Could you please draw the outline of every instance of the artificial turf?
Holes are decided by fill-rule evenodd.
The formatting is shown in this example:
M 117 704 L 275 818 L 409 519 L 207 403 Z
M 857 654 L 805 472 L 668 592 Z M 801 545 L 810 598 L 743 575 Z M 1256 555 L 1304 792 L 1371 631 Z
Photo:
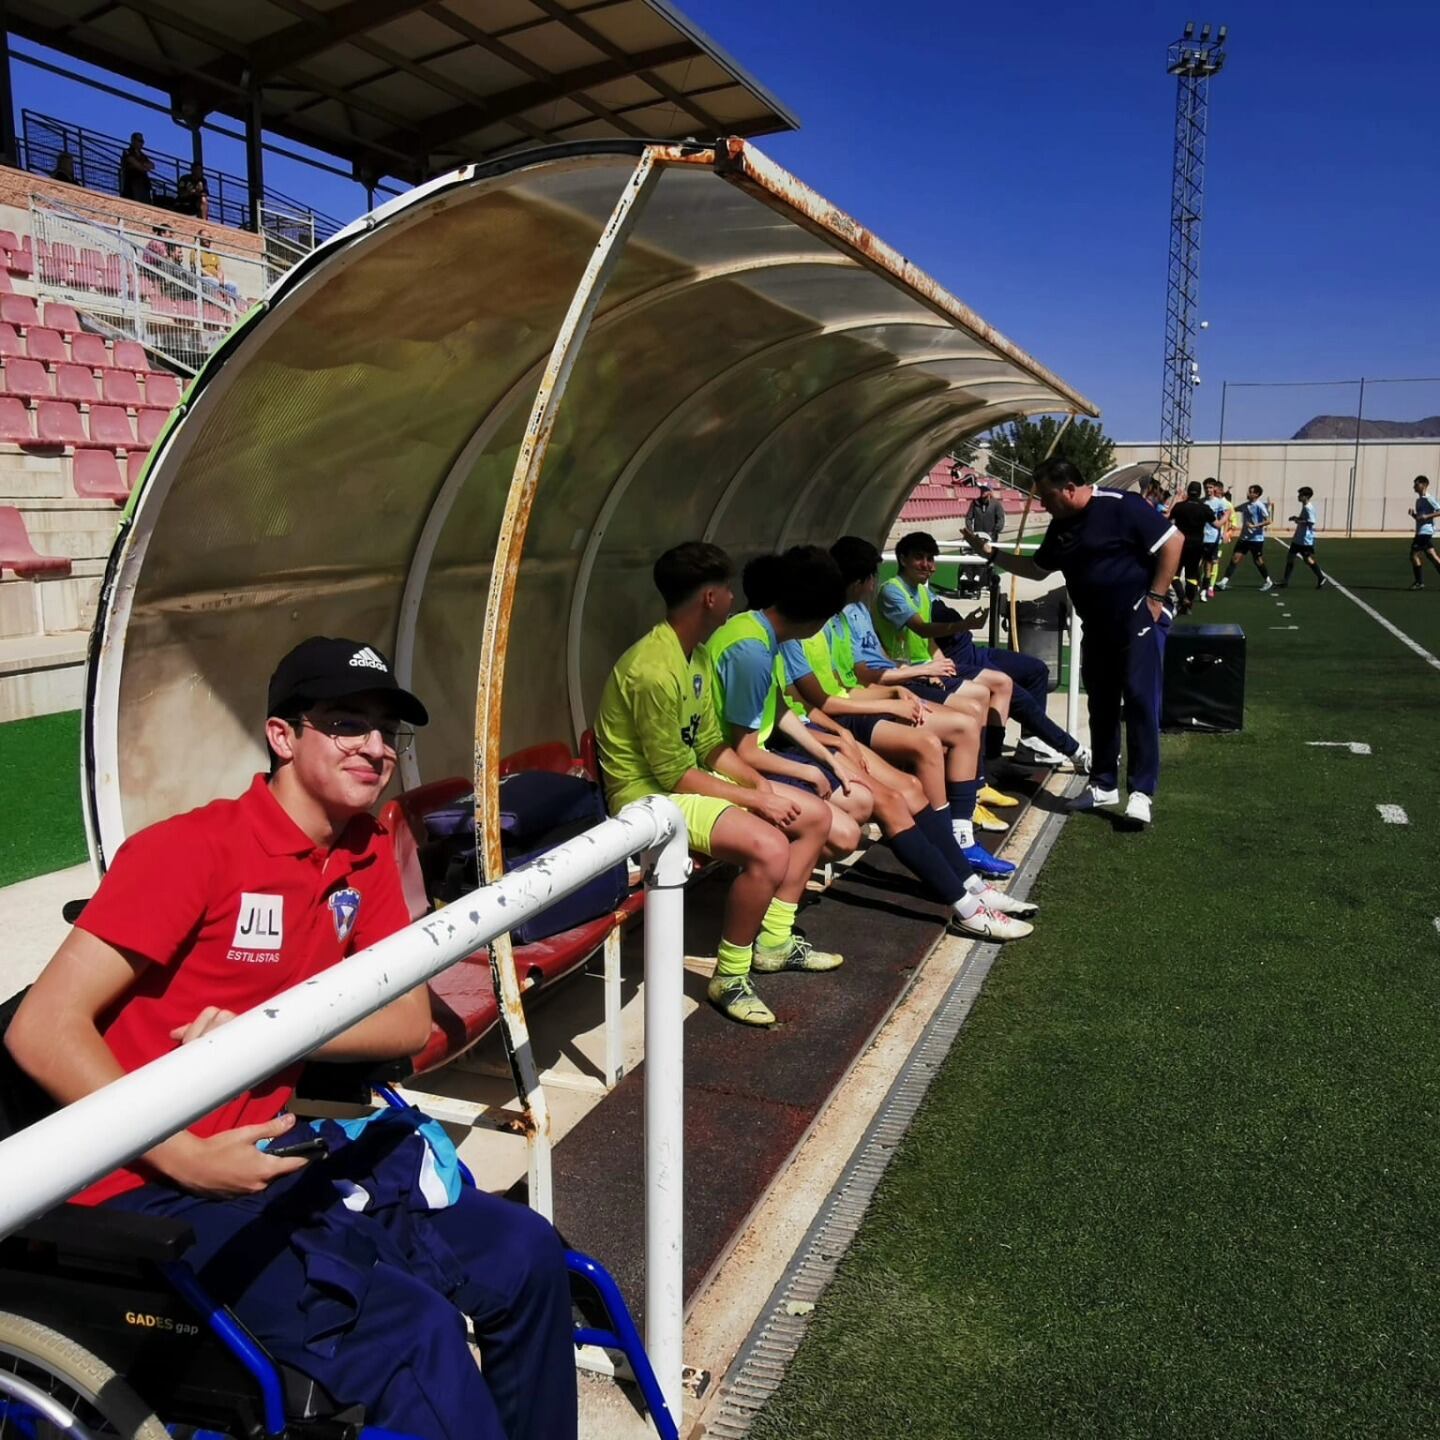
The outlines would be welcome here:
M 79 863 L 87 856 L 79 789 L 80 711 L 71 711 L 0 724 L 0 813 L 5 819 L 0 831 L 0 886 Z
M 1135 835 L 1093 816 L 1068 821 L 1033 892 L 1044 908 L 1035 937 L 1004 951 L 778 1392 L 750 1432 L 759 1440 L 854 1437 L 1404 1437 L 1440 1433 L 1440 900 L 1435 762 L 1440 675 L 1336 591 L 1317 593 L 1301 574 L 1282 600 L 1260 596 L 1250 570 L 1195 619 L 1241 622 L 1250 638 L 1247 725 L 1240 735 L 1167 737 L 1155 827 Z M 1404 593 L 1405 541 L 1328 542 L 1320 553 L 1337 577 L 1433 653 L 1440 642 L 1440 590 Z M 1308 740 L 1365 741 L 1371 756 L 1308 746 Z M 1403 805 L 1409 825 L 1384 824 L 1377 804 Z

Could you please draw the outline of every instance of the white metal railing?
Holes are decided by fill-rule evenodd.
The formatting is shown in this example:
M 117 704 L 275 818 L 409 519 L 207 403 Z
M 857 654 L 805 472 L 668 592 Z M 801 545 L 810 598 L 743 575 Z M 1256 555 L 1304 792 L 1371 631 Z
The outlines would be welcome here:
M 645 964 L 646 1346 L 672 1415 L 681 1415 L 683 1120 L 683 889 L 690 867 L 686 826 L 676 806 L 661 797 L 648 797 L 532 862 L 241 1015 L 223 1027 L 124 1076 L 0 1143 L 0 1238 L 275 1072 L 307 1056 L 340 1032 L 510 929 L 545 910 L 621 860 L 642 854 L 645 864 L 644 956 Z
M 230 251 L 191 236 L 128 224 L 107 214 L 35 195 L 31 199 L 31 225 L 36 264 L 35 279 L 39 295 L 74 305 L 112 337 L 133 339 L 189 374 L 195 373 L 268 284 L 262 258 Z

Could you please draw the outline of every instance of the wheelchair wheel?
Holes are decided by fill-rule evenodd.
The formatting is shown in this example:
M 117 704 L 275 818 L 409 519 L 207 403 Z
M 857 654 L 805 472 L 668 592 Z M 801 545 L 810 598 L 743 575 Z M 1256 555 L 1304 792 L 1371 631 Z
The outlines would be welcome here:
M 170 1440 L 167 1430 L 112 1366 L 67 1336 L 25 1316 L 0 1311 L 0 1440 L 53 1440 L 78 1433 L 102 1440 Z

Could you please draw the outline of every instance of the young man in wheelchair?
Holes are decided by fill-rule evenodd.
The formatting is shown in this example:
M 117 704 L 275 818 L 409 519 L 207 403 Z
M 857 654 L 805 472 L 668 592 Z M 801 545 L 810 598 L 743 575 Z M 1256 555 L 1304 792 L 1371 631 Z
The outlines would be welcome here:
M 252 1088 L 73 1198 L 79 1202 L 183 1219 L 196 1234 L 186 1258 L 214 1298 L 228 1305 L 275 1360 L 313 1378 L 341 1405 L 364 1404 L 367 1424 L 434 1440 L 564 1440 L 577 1426 L 569 1285 L 561 1242 L 551 1226 L 534 1212 L 460 1184 L 446 1143 L 433 1146 L 417 1132 L 424 1117 L 358 1128 L 321 1158 L 279 1158 L 258 1147 L 290 1132 L 296 1066 Z M 426 708 L 397 683 L 386 657 L 361 642 L 312 636 L 283 658 L 270 681 L 265 730 L 272 766 L 238 799 L 218 801 L 142 830 L 123 845 L 95 895 L 18 1010 L 4 1040 L 14 1058 L 58 1103 L 70 1103 L 408 924 L 390 837 L 371 815 Z M 376 1062 L 415 1054 L 430 1035 L 429 995 L 420 986 L 328 1042 L 312 1059 Z M 469 1348 L 464 1317 L 471 1317 L 484 1377 Z

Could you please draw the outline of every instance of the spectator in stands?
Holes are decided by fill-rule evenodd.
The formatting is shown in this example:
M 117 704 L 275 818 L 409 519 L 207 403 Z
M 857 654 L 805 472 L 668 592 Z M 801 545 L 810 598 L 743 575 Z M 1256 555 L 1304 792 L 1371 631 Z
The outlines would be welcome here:
M 208 189 L 202 163 L 196 160 L 187 172 L 178 179 L 176 199 L 176 207 L 180 212 L 205 220 L 209 219 L 208 204 Z
M 1125 814 L 1133 824 L 1149 824 L 1160 768 L 1159 726 L 1165 642 L 1171 622 L 1169 595 L 1184 541 L 1179 531 L 1138 495 L 1089 485 L 1071 461 L 1053 457 L 1035 468 L 1036 496 L 1053 519 L 1041 544 L 1031 558 L 1000 552 L 981 539 L 981 547 L 1000 567 L 1024 578 L 1043 579 L 1058 569 L 1063 573 L 1071 599 L 1085 626 L 1080 672 L 1088 696 L 1093 754 L 1090 785 L 1071 808 L 1089 810 L 1117 803 L 1122 701 L 1127 738 L 1130 795 Z
M 981 493 L 971 502 L 966 517 L 966 527 L 979 534 L 986 535 L 993 541 L 998 539 L 1004 528 L 1005 514 L 1003 505 L 993 493 L 990 480 L 981 476 L 976 482 Z
M 439 1128 L 417 1112 L 389 1113 L 346 1138 L 327 1128 L 331 1153 L 310 1160 L 266 1154 L 259 1145 L 302 1130 L 284 1110 L 297 1078 L 293 1068 L 262 1082 L 81 1193 L 78 1202 L 182 1219 L 196 1235 L 185 1260 L 278 1361 L 318 1381 L 341 1406 L 364 1404 L 368 1423 L 432 1440 L 572 1440 L 577 1426 L 569 1289 L 561 1243 L 550 1225 L 530 1209 L 460 1184 L 457 1158 Z M 410 922 L 390 837 L 370 816 L 426 708 L 397 682 L 386 656 L 361 642 L 311 636 L 282 659 L 270 681 L 265 730 L 271 765 L 239 799 L 221 800 L 139 831 L 122 846 L 94 898 L 20 1006 L 4 1039 L 15 1060 L 58 1102 L 69 1104 L 402 928 Z M 432 1024 L 423 985 L 390 1002 L 316 1051 L 325 1059 L 375 1061 L 409 1056 L 425 1045 Z M 485 1372 L 473 1362 L 461 1311 L 472 1320 Z
M 52 179 L 66 183 L 75 184 L 79 183 L 74 167 L 74 156 L 66 149 L 62 149 L 57 157 L 55 166 L 51 173 Z
M 122 153 L 119 180 L 121 197 L 148 204 L 152 199 L 151 174 L 155 168 L 154 161 L 145 153 L 143 133 L 134 132 L 127 148 Z
M 665 795 L 679 807 L 688 825 L 691 848 L 740 869 L 726 897 L 715 975 L 708 987 L 708 1000 L 728 1018 L 747 1025 L 770 1026 L 777 1019 L 755 990 L 750 971 L 758 957 L 766 968 L 782 969 L 791 952 L 794 915 L 831 826 L 828 809 L 817 797 L 796 789 L 772 787 L 737 755 L 722 731 L 711 695 L 714 673 L 704 644 L 725 622 L 733 601 L 731 561 L 722 549 L 704 542 L 687 542 L 663 553 L 655 563 L 653 576 L 666 608 L 666 617 L 620 657 L 606 682 L 594 724 L 608 804 L 612 811 L 646 795 Z

